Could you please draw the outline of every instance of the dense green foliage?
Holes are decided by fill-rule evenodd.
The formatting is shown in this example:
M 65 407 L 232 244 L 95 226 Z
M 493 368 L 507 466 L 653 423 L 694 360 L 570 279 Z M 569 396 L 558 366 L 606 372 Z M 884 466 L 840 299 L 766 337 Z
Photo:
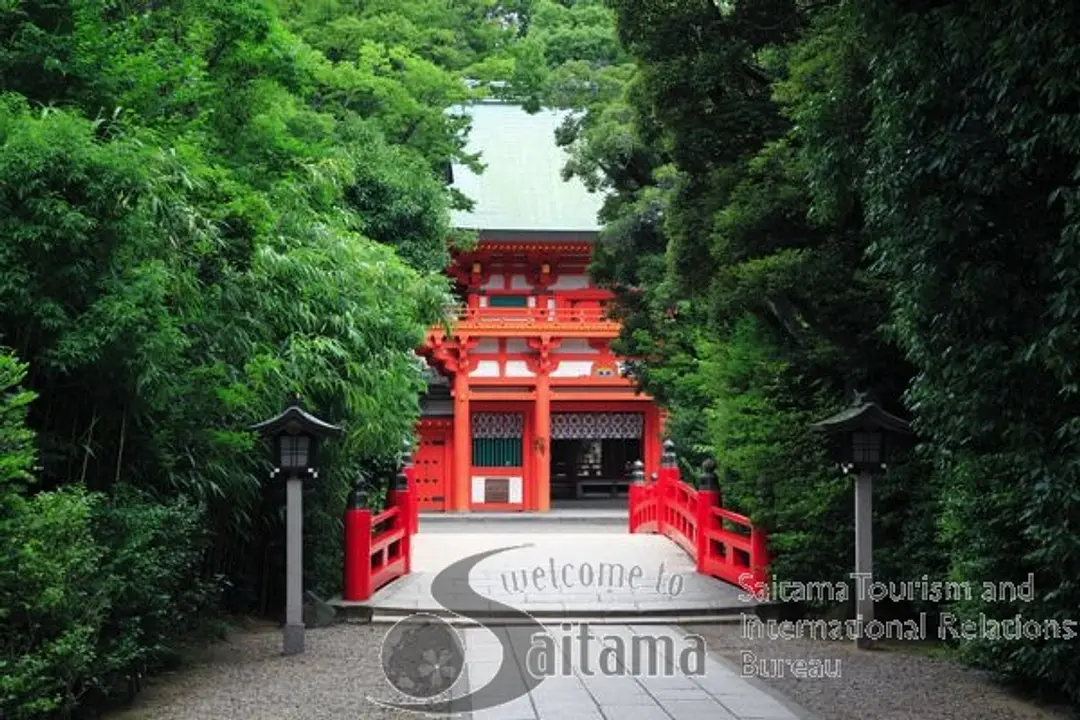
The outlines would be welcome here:
M 951 611 L 965 618 L 1070 619 L 1080 605 L 1076 409 L 1076 175 L 1080 151 L 1076 77 L 1078 12 L 1067 3 L 827 3 L 611 0 L 617 35 L 634 62 L 595 54 L 568 94 L 556 69 L 548 79 L 546 100 L 581 110 L 562 138 L 575 153 L 568 170 L 612 193 L 593 273 L 617 292 L 625 324 L 622 345 L 644 387 L 673 410 L 671 430 L 690 469 L 708 454 L 721 461 L 726 500 L 771 528 L 779 579 L 844 581 L 851 568 L 851 484 L 839 476 L 810 426 L 864 390 L 888 408 L 912 417 L 921 440 L 916 454 L 896 459 L 877 486 L 876 569 L 880 580 L 1013 581 L 1035 575 L 1036 601 L 972 601 L 899 603 L 890 612 Z M 1037 688 L 1080 698 L 1080 664 L 1066 639 L 1006 641 L 983 636 L 958 642 L 967 658 Z
M 305 500 L 308 588 L 328 596 L 340 586 L 342 508 L 359 471 L 382 483 L 417 415 L 422 366 L 413 351 L 445 302 L 450 206 L 466 200 L 446 193 L 441 170 L 450 161 L 462 161 L 466 121 L 449 111 L 475 94 L 462 80 L 469 66 L 495 61 L 518 31 L 499 22 L 490 4 L 396 3 L 362 9 L 355 3 L 279 3 L 272 0 L 172 1 L 30 0 L 0 5 L 0 342 L 14 353 L 1 358 L 6 397 L 0 446 L 3 480 L 0 582 L 0 716 L 57 715 L 125 689 L 124 679 L 172 659 L 182 637 L 220 609 L 277 613 L 282 600 L 282 491 L 266 481 L 269 457 L 245 428 L 277 412 L 290 391 L 347 432 L 322 455 L 326 469 Z M 27 430 L 15 416 L 28 411 Z
M 132 676 L 175 659 L 175 639 L 196 628 L 201 614 L 215 607 L 216 583 L 198 578 L 207 539 L 202 509 L 183 499 L 162 503 L 129 486 L 116 487 L 108 497 L 76 485 L 27 497 L 23 495 L 35 459 L 34 434 L 25 427 L 26 409 L 34 394 L 20 388 L 27 368 L 7 353 L 0 356 L 0 447 L 5 452 L 0 488 L 0 664 L 0 703 L 5 717 L 26 718 L 60 713 L 86 700 L 104 696 L 127 684 Z
M 1066 619 L 1080 607 L 1078 352 L 1077 170 L 1080 145 L 1077 93 L 1079 12 L 1066 2 L 821 2 L 666 0 L 159 0 L 23 0 L 0 4 L 0 346 L 0 449 L 0 716 L 55 716 L 124 688 L 126 678 L 172 660 L 182 637 L 217 609 L 274 612 L 281 606 L 281 489 L 267 483 L 265 452 L 244 428 L 276 412 L 290 390 L 347 432 L 325 455 L 327 471 L 306 498 L 307 586 L 328 595 L 340 580 L 340 510 L 357 473 L 384 476 L 416 414 L 421 367 L 411 351 L 448 296 L 442 271 L 455 238 L 447 212 L 470 201 L 442 186 L 444 165 L 463 161 L 467 121 L 452 109 L 484 93 L 575 110 L 557 138 L 572 154 L 565 172 L 608 194 L 592 273 L 615 291 L 625 328 L 620 344 L 642 386 L 672 412 L 669 427 L 688 475 L 709 455 L 718 458 L 726 501 L 770 529 L 779 579 L 845 581 L 852 565 L 850 482 L 838 474 L 809 424 L 840 408 L 859 389 L 914 421 L 921 444 L 876 484 L 876 571 L 882 580 L 1022 581 L 1034 572 L 1038 602 L 898 603 L 885 611 Z M 960 641 L 968 659 L 1080 701 L 1080 664 L 1067 641 Z

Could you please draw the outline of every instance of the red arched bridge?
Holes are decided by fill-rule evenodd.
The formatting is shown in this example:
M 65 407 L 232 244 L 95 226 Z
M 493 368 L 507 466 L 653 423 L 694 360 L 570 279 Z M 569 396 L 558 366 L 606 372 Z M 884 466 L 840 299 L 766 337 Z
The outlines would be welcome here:
M 737 607 L 736 594 L 746 604 L 748 591 L 766 586 L 769 572 L 768 544 L 765 530 L 755 527 L 746 516 L 724 508 L 712 464 L 708 462 L 697 489 L 682 478 L 674 453 L 668 443 L 661 469 L 651 481 L 646 479 L 639 463 L 633 473 L 623 528 L 611 527 L 608 535 L 598 535 L 589 548 L 583 547 L 584 538 L 571 530 L 561 539 L 549 531 L 537 536 L 544 545 L 543 571 L 530 570 L 534 580 L 537 573 L 558 585 L 556 556 L 563 559 L 561 573 L 577 582 L 578 608 L 589 602 L 609 609 L 619 602 L 615 596 L 596 592 L 596 588 L 581 589 L 586 567 L 579 559 L 592 553 L 603 557 L 599 566 L 618 567 L 626 574 L 626 558 L 648 562 L 650 557 L 658 561 L 660 575 L 678 568 L 691 577 L 700 596 L 699 609 L 719 607 L 713 596 L 724 595 L 724 607 Z M 428 539 L 429 545 L 421 571 L 430 571 L 432 550 L 444 553 L 451 542 L 446 534 L 418 536 L 420 520 L 413 483 L 413 468 L 408 462 L 400 469 L 382 512 L 372 512 L 362 491 L 353 494 L 346 512 L 344 532 L 345 554 L 343 605 L 368 603 L 374 595 L 385 596 L 392 588 L 400 599 L 415 574 L 421 540 Z M 514 513 L 501 525 L 515 535 L 508 541 L 506 532 L 489 534 L 495 544 L 514 545 L 527 539 L 525 526 L 515 522 Z M 507 582 L 517 583 L 516 575 L 506 570 L 489 577 L 488 589 L 499 594 L 511 590 Z M 632 606 L 640 611 L 651 607 L 638 594 Z M 492 542 L 471 544 L 472 551 L 493 547 Z M 399 609 L 423 607 L 408 600 Z M 617 540 L 620 532 L 627 540 Z

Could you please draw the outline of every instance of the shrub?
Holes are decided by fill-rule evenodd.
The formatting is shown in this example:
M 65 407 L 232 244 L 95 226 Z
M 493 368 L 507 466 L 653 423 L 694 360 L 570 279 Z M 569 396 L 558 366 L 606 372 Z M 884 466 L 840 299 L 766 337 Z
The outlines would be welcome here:
M 200 580 L 202 557 L 209 540 L 202 509 L 185 500 L 163 504 L 133 488 L 122 486 L 97 505 L 93 518 L 95 539 L 105 550 L 101 576 L 109 602 L 109 609 L 99 641 L 98 692 L 109 694 L 122 687 L 126 677 L 171 663 L 178 658 L 178 644 L 189 632 L 197 630 L 217 603 L 218 580 Z
M 182 639 L 202 622 L 216 602 L 215 583 L 197 579 L 205 528 L 200 511 L 187 503 L 160 504 L 129 490 L 109 497 L 73 485 L 60 491 L 41 493 L 29 499 L 14 496 L 0 544 L 0 716 L 16 719 L 66 713 L 89 699 L 99 701 L 129 690 L 127 679 L 175 660 Z
M 0 715 L 17 720 L 61 713 L 77 705 L 99 668 L 97 644 L 111 604 L 101 574 L 105 552 L 93 536 L 93 511 L 100 498 L 76 486 L 59 491 L 39 494 L 29 500 L 16 496 L 9 498 L 9 510 L 0 537 Z
M 26 368 L 9 354 L 0 353 L 0 716 L 14 720 L 65 715 L 90 699 L 99 700 L 115 695 L 129 677 L 174 659 L 181 638 L 201 623 L 216 604 L 217 583 L 198 579 L 207 527 L 202 509 L 184 501 L 164 503 L 123 485 L 107 495 L 90 492 L 78 484 L 29 496 L 24 492 L 32 480 L 34 434 L 25 428 L 26 407 L 34 396 L 18 389 Z

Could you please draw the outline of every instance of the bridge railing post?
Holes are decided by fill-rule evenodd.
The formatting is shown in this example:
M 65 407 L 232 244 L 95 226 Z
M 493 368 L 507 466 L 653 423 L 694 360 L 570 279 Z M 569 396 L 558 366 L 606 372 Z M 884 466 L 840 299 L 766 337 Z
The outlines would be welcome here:
M 658 510 L 657 530 L 658 534 L 665 534 L 671 522 L 670 514 L 670 504 L 674 495 L 675 486 L 679 481 L 679 473 L 677 457 L 673 440 L 668 439 L 664 442 L 659 477 L 656 489 Z
M 347 601 L 360 601 L 368 599 L 371 594 L 371 575 L 370 568 L 372 517 L 365 488 L 366 482 L 362 475 L 357 480 L 348 500 L 344 520 L 344 562 L 343 599 Z
M 696 568 L 699 573 L 706 573 L 711 546 L 709 534 L 714 528 L 714 518 L 713 509 L 719 506 L 720 502 L 715 460 L 707 459 L 703 464 L 698 488 L 696 492 L 695 545 L 695 554 Z
M 648 489 L 645 484 L 643 465 L 640 460 L 632 464 L 628 479 L 630 483 L 629 490 L 629 532 L 634 533 L 643 521 L 640 515 L 639 508 L 647 498 Z
M 404 529 L 404 535 L 400 542 L 400 552 L 404 559 L 404 573 L 409 574 L 411 570 L 411 543 L 413 518 L 414 492 L 410 487 L 409 481 L 403 464 L 395 475 L 393 488 L 392 505 L 399 510 L 398 521 L 400 527 Z
M 679 481 L 679 471 L 674 442 L 669 439 L 664 442 L 660 470 L 658 476 L 659 482 L 675 483 Z
M 750 556 L 751 574 L 756 587 L 761 587 L 768 582 L 770 560 L 768 548 L 768 535 L 765 529 L 752 525 L 750 538 L 751 550 Z
M 412 444 L 408 438 L 403 441 L 401 463 L 401 471 L 405 476 L 410 494 L 410 504 L 408 510 L 408 530 L 410 535 L 418 533 L 419 515 L 419 494 L 416 486 L 415 467 L 413 460 Z

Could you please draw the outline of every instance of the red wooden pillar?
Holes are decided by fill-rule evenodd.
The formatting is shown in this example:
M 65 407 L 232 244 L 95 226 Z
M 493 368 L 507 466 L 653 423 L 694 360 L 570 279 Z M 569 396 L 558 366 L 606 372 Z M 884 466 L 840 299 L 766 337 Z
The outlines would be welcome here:
M 535 374 L 535 396 L 533 417 L 532 438 L 533 456 L 531 460 L 533 478 L 532 508 L 538 511 L 545 512 L 550 510 L 550 433 L 551 422 L 550 415 L 551 389 L 550 374 L 558 365 L 558 360 L 552 356 L 552 352 L 559 346 L 560 340 L 545 334 L 527 340 L 529 347 L 537 353 L 529 363 Z
M 542 366 L 536 377 L 536 392 L 533 435 L 535 439 L 534 446 L 536 450 L 533 460 L 535 492 L 534 496 L 535 510 L 543 512 L 550 510 L 550 385 L 547 368 Z
M 366 601 L 371 595 L 371 578 L 370 569 L 372 518 L 371 512 L 367 505 L 367 498 L 362 488 L 358 486 L 350 495 L 344 519 L 344 566 L 343 599 L 347 601 Z
M 454 376 L 454 391 L 453 435 L 454 439 L 452 476 L 450 483 L 450 497 L 449 510 L 454 511 L 469 511 L 472 438 L 471 437 L 471 422 L 467 365 L 462 362 Z

